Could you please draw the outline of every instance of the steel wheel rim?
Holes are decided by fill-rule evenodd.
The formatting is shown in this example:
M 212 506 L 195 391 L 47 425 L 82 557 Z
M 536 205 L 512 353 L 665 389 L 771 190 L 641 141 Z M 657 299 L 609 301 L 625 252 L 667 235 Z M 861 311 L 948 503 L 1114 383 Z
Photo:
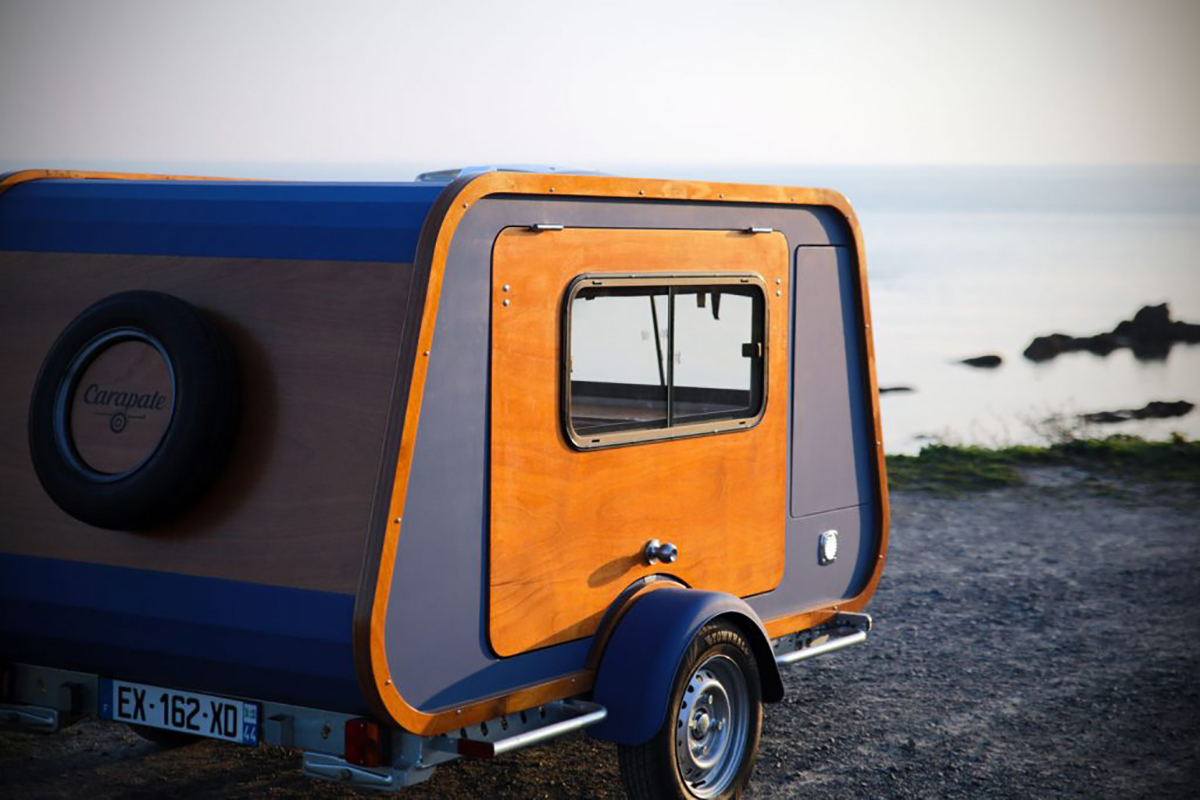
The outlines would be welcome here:
M 749 694 L 745 678 L 738 664 L 728 656 L 715 655 L 702 662 L 688 679 L 676 718 L 675 739 L 676 763 L 680 778 L 695 797 L 708 798 L 721 794 L 733 783 L 740 768 L 749 732 Z

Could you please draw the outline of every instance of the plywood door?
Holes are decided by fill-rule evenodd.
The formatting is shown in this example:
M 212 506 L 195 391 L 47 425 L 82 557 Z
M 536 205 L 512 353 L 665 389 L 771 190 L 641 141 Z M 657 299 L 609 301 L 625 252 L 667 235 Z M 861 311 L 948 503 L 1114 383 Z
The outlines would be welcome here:
M 490 640 L 501 657 L 591 635 L 613 599 L 633 581 L 654 573 L 673 575 L 690 586 L 746 596 L 774 589 L 782 577 L 784 554 L 786 427 L 788 372 L 788 247 L 781 233 L 749 235 L 743 232 L 575 229 L 539 233 L 509 228 L 498 237 L 493 251 L 492 332 L 490 568 Z M 767 398 L 761 423 L 749 430 L 591 451 L 574 450 L 564 435 L 560 403 L 562 304 L 569 282 L 583 273 L 755 273 L 767 283 Z M 678 545 L 681 554 L 676 564 L 649 566 L 641 559 L 642 548 L 652 537 Z

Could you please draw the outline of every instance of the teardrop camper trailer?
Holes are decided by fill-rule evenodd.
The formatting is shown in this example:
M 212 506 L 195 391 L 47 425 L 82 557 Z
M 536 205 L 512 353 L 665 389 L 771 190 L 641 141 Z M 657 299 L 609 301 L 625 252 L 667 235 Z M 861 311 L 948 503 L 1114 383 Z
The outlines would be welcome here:
M 413 784 L 454 757 L 492 757 L 578 729 L 617 744 L 625 788 L 633 796 L 726 797 L 739 793 L 754 764 L 764 704 L 782 699 L 781 666 L 863 642 L 871 622 L 864 611 L 885 563 L 888 511 L 861 232 L 844 198 L 826 190 L 496 171 L 431 182 L 387 184 L 286 183 L 35 171 L 5 175 L 0 196 L 0 640 L 0 721 L 29 730 L 54 731 L 89 713 L 164 734 L 300 747 L 307 774 L 384 790 Z

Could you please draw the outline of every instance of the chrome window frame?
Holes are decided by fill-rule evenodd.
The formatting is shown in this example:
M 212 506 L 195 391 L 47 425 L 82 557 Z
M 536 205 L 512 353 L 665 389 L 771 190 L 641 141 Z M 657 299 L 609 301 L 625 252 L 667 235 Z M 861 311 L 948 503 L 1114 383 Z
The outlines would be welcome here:
M 575 449 L 586 451 L 651 442 L 672 440 L 750 430 L 760 423 L 770 403 L 769 393 L 770 333 L 771 328 L 769 296 L 766 281 L 757 273 L 749 271 L 709 273 L 586 273 L 575 276 L 565 292 L 561 314 L 562 323 L 560 381 L 560 420 L 565 436 Z M 762 311 L 761 398 L 757 412 L 753 416 L 695 422 L 672 426 L 580 435 L 572 426 L 571 358 L 571 308 L 576 297 L 582 289 L 606 286 L 616 288 L 647 286 L 657 287 L 690 286 L 696 285 L 723 285 L 752 286 L 758 290 Z

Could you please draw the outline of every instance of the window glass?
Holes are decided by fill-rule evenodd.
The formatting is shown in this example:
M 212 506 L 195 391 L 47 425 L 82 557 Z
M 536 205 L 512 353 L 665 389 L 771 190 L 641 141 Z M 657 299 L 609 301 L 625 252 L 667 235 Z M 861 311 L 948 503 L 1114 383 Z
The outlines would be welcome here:
M 755 412 L 752 396 L 756 371 L 761 362 L 756 351 L 762 336 L 756 337 L 754 290 L 740 287 L 701 286 L 697 287 L 677 287 L 674 291 L 675 304 L 674 321 L 673 420 L 676 424 L 692 421 L 752 416 Z
M 581 289 L 571 304 L 570 378 L 571 384 L 571 423 L 576 432 L 583 433 L 665 427 L 667 422 L 666 356 L 668 352 L 667 287 L 596 288 Z
M 646 278 L 589 280 L 569 298 L 567 374 L 570 430 L 581 447 L 714 431 L 713 422 L 753 419 L 762 408 L 765 303 L 762 289 L 745 278 L 713 278 L 711 283 L 665 278 L 648 286 Z M 689 430 L 688 426 L 704 425 L 705 431 Z

